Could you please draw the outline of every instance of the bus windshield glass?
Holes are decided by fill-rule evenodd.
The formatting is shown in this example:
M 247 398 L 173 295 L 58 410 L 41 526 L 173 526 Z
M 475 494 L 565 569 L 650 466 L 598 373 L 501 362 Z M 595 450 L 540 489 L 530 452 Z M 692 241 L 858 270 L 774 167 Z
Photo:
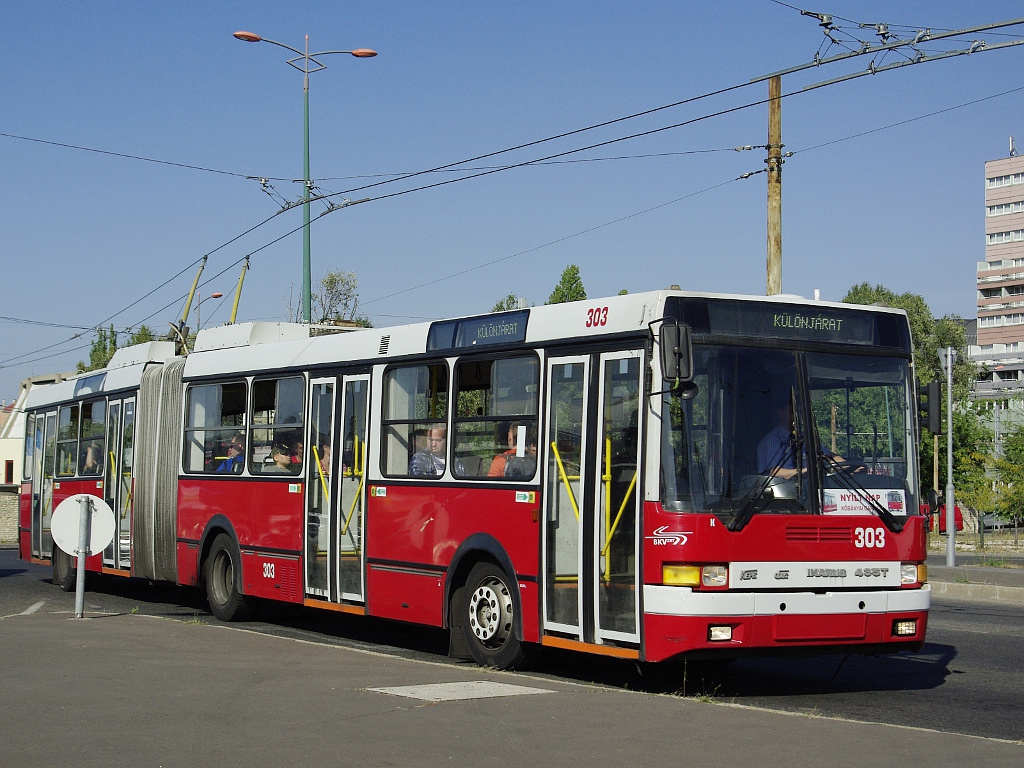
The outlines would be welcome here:
M 917 509 L 909 359 L 900 357 L 822 353 L 746 347 L 695 345 L 693 349 L 695 396 L 692 389 L 663 394 L 661 496 L 666 511 L 718 513 L 727 523 L 738 516 L 766 513 L 849 514 L 885 514 L 901 517 Z

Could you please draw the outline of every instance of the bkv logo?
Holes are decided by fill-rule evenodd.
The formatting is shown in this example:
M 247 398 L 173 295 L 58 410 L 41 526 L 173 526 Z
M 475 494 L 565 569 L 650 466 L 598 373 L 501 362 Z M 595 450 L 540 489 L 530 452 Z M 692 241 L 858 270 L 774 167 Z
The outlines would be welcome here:
M 693 532 L 687 532 L 669 531 L 667 526 L 661 526 L 653 531 L 651 535 L 644 538 L 651 540 L 654 546 L 677 545 L 684 545 L 688 541 L 688 537 Z

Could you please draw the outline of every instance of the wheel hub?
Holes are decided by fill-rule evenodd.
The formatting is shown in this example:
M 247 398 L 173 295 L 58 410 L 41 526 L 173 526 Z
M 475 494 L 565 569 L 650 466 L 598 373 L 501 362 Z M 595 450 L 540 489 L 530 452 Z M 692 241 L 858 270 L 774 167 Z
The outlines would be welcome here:
M 512 600 L 507 587 L 498 579 L 488 579 L 477 588 L 470 597 L 469 606 L 469 617 L 471 629 L 481 642 L 494 645 L 501 645 L 511 632 L 512 618 Z

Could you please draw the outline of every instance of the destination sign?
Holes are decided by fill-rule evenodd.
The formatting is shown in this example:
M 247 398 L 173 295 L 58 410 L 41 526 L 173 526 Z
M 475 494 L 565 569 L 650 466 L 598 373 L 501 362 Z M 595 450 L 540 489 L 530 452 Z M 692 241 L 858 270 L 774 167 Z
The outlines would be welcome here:
M 461 320 L 445 321 L 433 324 L 428 335 L 427 351 L 485 346 L 521 342 L 525 340 L 529 310 L 513 312 L 492 314 L 486 316 Z
M 677 317 L 690 326 L 692 332 L 697 335 L 744 336 L 752 337 L 898 347 L 909 350 L 909 333 L 904 318 L 898 315 L 809 305 L 802 306 L 768 302 L 682 297 L 668 297 L 666 304 L 666 314 Z

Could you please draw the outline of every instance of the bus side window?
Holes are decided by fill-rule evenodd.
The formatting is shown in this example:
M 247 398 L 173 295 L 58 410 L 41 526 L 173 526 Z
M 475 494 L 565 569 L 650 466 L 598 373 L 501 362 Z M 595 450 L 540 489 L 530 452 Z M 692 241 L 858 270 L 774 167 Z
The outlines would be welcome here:
M 244 427 L 246 400 L 246 382 L 229 382 L 190 386 L 187 392 L 186 406 L 185 443 L 183 453 L 183 467 L 186 472 L 215 473 L 227 458 L 227 447 L 231 441 Z
M 75 475 L 78 453 L 79 403 L 70 405 L 62 406 L 58 412 L 57 451 L 57 461 L 56 474 L 63 477 Z
M 295 475 L 301 471 L 305 455 L 303 420 L 304 379 L 298 376 L 253 381 L 252 412 L 250 422 L 250 441 L 251 451 L 249 468 L 251 472 L 272 475 Z
M 536 461 L 539 364 L 536 357 L 531 355 L 511 358 L 464 358 L 459 361 L 455 370 L 455 404 L 453 452 L 459 463 L 453 466 L 455 477 L 471 479 L 506 479 L 528 480 L 533 478 Z
M 448 404 L 448 369 L 444 363 L 393 368 L 386 371 L 384 377 L 384 409 L 381 468 L 384 475 L 407 477 L 412 475 L 411 464 L 415 455 L 429 450 L 428 435 L 432 429 L 447 428 Z M 438 478 L 444 473 L 442 468 L 447 460 L 447 453 L 433 465 L 440 465 L 436 474 L 422 476 Z

